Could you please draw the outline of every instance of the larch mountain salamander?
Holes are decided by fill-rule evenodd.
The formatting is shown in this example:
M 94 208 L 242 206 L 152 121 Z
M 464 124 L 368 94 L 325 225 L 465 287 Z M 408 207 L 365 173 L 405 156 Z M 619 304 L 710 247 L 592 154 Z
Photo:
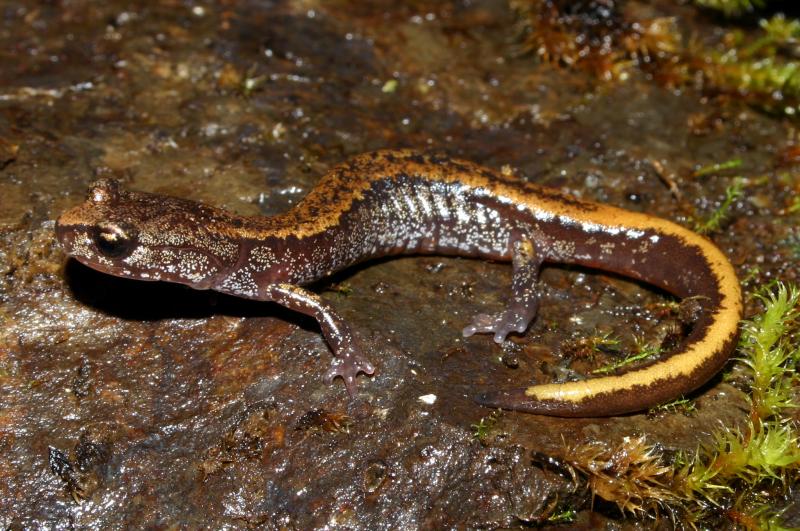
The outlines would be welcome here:
M 510 332 L 524 333 L 537 311 L 536 281 L 543 262 L 575 264 L 616 273 L 651 284 L 681 298 L 695 297 L 702 309 L 688 336 L 674 354 L 626 373 L 571 382 L 536 385 L 523 389 L 488 391 L 475 397 L 483 405 L 557 416 L 606 416 L 642 410 L 696 389 L 718 372 L 736 345 L 742 303 L 739 283 L 732 265 L 720 250 L 707 239 L 665 219 L 577 199 L 549 188 L 519 181 L 473 163 L 406 150 L 362 154 L 331 170 L 301 202 L 284 214 L 271 217 L 246 217 L 185 199 L 122 190 L 113 179 L 94 183 L 86 202 L 64 213 L 56 222 L 57 235 L 67 253 L 88 266 L 108 274 L 143 280 L 162 280 L 278 304 L 315 318 L 335 356 L 326 378 L 342 377 L 351 396 L 355 391 L 357 373 L 374 374 L 375 368 L 363 355 L 347 324 L 318 296 L 300 286 L 371 258 L 405 254 L 429 254 L 476 257 L 513 263 L 511 292 L 506 309 L 495 315 L 478 314 L 462 334 L 491 333 L 499 344 Z

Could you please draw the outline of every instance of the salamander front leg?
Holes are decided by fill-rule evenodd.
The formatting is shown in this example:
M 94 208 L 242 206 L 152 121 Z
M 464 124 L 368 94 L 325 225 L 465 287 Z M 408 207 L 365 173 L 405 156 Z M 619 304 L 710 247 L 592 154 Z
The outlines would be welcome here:
M 463 336 L 468 337 L 477 333 L 494 333 L 494 342 L 502 343 L 510 332 L 523 333 L 536 315 L 539 301 L 536 291 L 536 283 L 542 259 L 537 253 L 533 242 L 528 239 L 517 239 L 512 242 L 512 263 L 513 267 L 512 288 L 512 296 L 505 311 L 493 315 L 479 314 L 474 317 L 472 324 L 463 329 Z
M 267 288 L 267 298 L 287 308 L 315 318 L 319 325 L 325 338 L 335 357 L 325 376 L 326 382 L 330 383 L 335 377 L 339 376 L 343 379 L 348 392 L 352 397 L 356 391 L 356 377 L 359 371 L 371 376 L 375 370 L 374 366 L 364 357 L 349 328 L 340 316 L 317 295 L 296 285 L 288 284 L 275 284 Z

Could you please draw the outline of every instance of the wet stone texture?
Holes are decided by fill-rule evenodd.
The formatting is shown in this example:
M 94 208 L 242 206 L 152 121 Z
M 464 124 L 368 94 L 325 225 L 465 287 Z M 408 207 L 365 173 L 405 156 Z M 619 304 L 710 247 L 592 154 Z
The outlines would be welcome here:
M 644 286 L 594 271 L 551 266 L 543 272 L 541 315 L 528 332 L 500 348 L 488 337 L 460 338 L 474 313 L 501 309 L 510 285 L 510 266 L 469 260 L 411 257 L 366 264 L 313 286 L 350 322 L 378 371 L 373 378 L 360 377 L 358 398 L 350 401 L 341 382 L 323 384 L 330 355 L 314 322 L 274 306 L 174 286 L 106 277 L 66 259 L 53 236 L 54 218 L 81 200 L 91 181 L 112 176 L 132 188 L 193 198 L 247 214 L 275 214 L 297 202 L 328 168 L 349 156 L 376 148 L 409 147 L 437 150 L 499 168 L 507 164 L 522 176 L 589 198 L 687 223 L 693 208 L 706 213 L 718 205 L 728 181 L 717 176 L 684 180 L 695 166 L 742 156 L 752 173 L 771 167 L 790 135 L 787 125 L 730 100 L 721 111 L 692 90 L 669 91 L 642 78 L 611 84 L 516 53 L 516 17 L 505 1 L 415 2 L 276 1 L 46 2 L 7 0 L 0 5 L 0 528 L 180 528 L 381 529 L 511 527 L 540 523 L 564 500 L 586 501 L 569 480 L 531 456 L 563 454 L 564 444 L 642 435 L 668 449 L 694 449 L 716 426 L 741 424 L 746 405 L 741 392 L 717 378 L 696 395 L 697 412 L 569 420 L 484 410 L 469 399 L 476 391 L 569 377 L 598 367 L 593 359 L 561 357 L 570 344 L 599 330 L 617 335 L 629 349 L 635 336 L 657 338 L 664 319 L 655 308 L 666 299 Z M 780 189 L 764 187 L 760 196 L 734 204 L 732 223 L 714 237 L 742 274 L 757 263 L 764 275 L 792 280 L 797 274 L 775 243 L 786 236 L 770 222 L 783 201 Z M 651 161 L 666 163 L 682 186 L 682 199 L 672 197 Z M 687 124 L 699 115 L 717 115 L 717 126 L 697 135 Z M 578 521 L 591 528 L 606 521 L 587 504 Z M 678 8 L 670 1 L 645 7 L 672 16 Z M 483 418 L 491 428 L 479 442 L 475 426 Z

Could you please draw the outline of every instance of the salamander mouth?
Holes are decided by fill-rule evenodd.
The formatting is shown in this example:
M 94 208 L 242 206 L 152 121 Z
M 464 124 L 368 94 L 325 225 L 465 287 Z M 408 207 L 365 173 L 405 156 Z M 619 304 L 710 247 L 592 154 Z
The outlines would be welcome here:
M 68 252 L 71 247 L 71 241 L 76 230 L 86 229 L 86 226 L 73 224 L 66 221 L 77 208 L 74 208 L 64 213 L 56 220 L 55 227 L 55 231 L 56 237 L 67 252 Z
M 66 254 L 77 258 L 84 257 L 92 242 L 90 235 L 91 227 L 83 225 L 62 224 L 60 217 L 56 223 L 55 230 L 56 236 Z

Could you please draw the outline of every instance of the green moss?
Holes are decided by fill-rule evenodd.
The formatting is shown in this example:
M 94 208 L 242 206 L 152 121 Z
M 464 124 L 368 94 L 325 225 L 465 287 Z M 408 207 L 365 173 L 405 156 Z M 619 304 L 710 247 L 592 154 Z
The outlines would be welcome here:
M 738 16 L 765 7 L 767 0 L 695 0 L 695 4 L 702 7 L 722 12 L 727 16 Z
M 796 407 L 790 388 L 796 382 L 795 367 L 800 360 L 800 288 L 775 282 L 751 295 L 762 303 L 763 311 L 743 323 L 739 350 L 750 390 L 752 407 L 747 422 L 742 428 L 724 428 L 717 431 L 710 442 L 691 453 L 680 453 L 670 462 L 661 450 L 648 444 L 643 437 L 625 439 L 615 447 L 594 441 L 567 447 L 563 459 L 573 470 L 573 477 L 582 478 L 593 495 L 615 504 L 625 513 L 669 514 L 698 527 L 714 527 L 725 523 L 756 529 L 782 529 L 781 512 L 775 507 L 778 496 L 797 475 L 800 464 L 800 446 L 796 425 L 787 415 Z
M 758 23 L 765 34 L 743 50 L 742 55 L 749 57 L 759 54 L 774 55 L 780 53 L 780 48 L 790 46 L 796 45 L 800 36 L 800 21 L 793 19 L 788 19 L 782 14 L 778 14 L 768 19 L 763 19 Z
M 800 21 L 780 15 L 761 20 L 759 31 L 731 30 L 712 40 L 683 32 L 671 17 L 637 18 L 620 7 L 622 3 L 613 3 L 599 13 L 591 2 L 571 4 L 546 0 L 512 0 L 511 4 L 523 18 L 522 48 L 544 61 L 558 66 L 590 71 L 603 80 L 622 82 L 631 78 L 632 70 L 641 69 L 655 80 L 668 87 L 697 86 L 713 96 L 723 94 L 772 113 L 794 116 L 800 114 L 800 67 L 793 52 L 800 41 Z M 746 14 L 765 6 L 765 0 L 696 0 L 695 5 L 717 10 L 730 16 Z
M 751 381 L 751 395 L 753 412 L 757 419 L 765 419 L 782 415 L 784 410 L 795 407 L 792 390 L 797 378 L 794 366 L 800 359 L 800 346 L 794 334 L 797 328 L 800 314 L 800 290 L 795 286 L 778 283 L 773 289 L 757 292 L 754 296 L 761 301 L 764 307 L 764 312 L 743 323 L 740 350 L 744 354 L 740 359 L 747 369 L 748 376 Z

